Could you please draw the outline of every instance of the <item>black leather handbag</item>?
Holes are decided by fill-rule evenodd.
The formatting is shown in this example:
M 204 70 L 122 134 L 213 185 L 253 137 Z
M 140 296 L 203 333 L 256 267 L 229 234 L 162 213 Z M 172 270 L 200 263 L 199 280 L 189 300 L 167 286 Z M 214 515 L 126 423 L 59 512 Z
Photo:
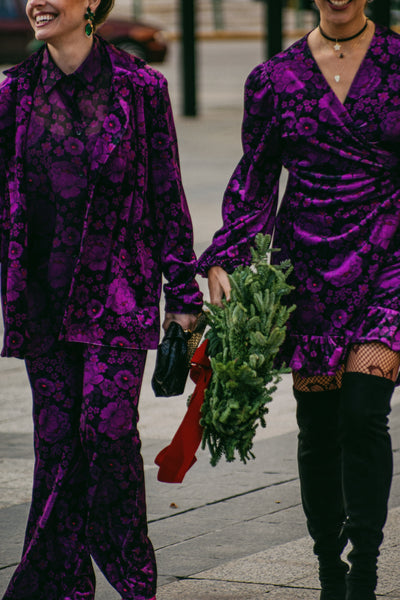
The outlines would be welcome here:
M 156 396 L 170 397 L 183 394 L 190 366 L 191 359 L 197 347 L 200 342 L 207 323 L 207 318 L 204 313 L 200 313 L 194 331 L 184 331 L 182 327 L 175 321 L 171 322 L 159 346 L 158 345 L 155 369 L 152 379 L 152 387 Z

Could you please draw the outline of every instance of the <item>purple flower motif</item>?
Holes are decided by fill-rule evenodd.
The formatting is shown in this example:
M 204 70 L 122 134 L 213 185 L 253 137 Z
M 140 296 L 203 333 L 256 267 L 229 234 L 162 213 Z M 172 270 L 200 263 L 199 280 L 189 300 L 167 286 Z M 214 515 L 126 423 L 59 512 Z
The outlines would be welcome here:
M 27 95 L 23 95 L 21 98 L 20 103 L 20 107 L 24 110 L 30 112 L 32 109 L 32 97 Z
M 295 262 L 294 267 L 294 271 L 298 280 L 302 281 L 303 280 L 307 277 L 308 271 L 308 270 L 305 264 L 301 262 Z
M 114 377 L 114 380 L 118 387 L 127 390 L 133 387 L 133 386 L 135 382 L 135 378 L 130 371 L 126 370 L 120 370 L 122 371 L 118 371 Z
M 78 156 L 81 155 L 84 149 L 84 145 L 83 144 L 80 140 L 76 138 L 70 137 L 71 138 L 67 138 L 64 142 L 64 147 L 67 152 L 74 156 Z
M 96 363 L 89 361 L 86 366 L 84 376 L 84 380 L 83 385 L 84 389 L 84 393 L 87 394 L 93 391 L 95 387 L 102 383 L 105 377 L 99 372 Z
M 82 518 L 79 514 L 75 513 L 68 516 L 66 520 L 66 526 L 69 530 L 74 531 L 80 531 L 84 523 Z
M 66 229 L 62 231 L 61 235 L 61 239 L 63 243 L 69 246 L 73 246 L 77 244 L 80 240 L 80 235 L 79 231 L 75 228 L 71 227 L 67 227 Z
M 318 128 L 317 122 L 313 119 L 308 117 L 301 117 L 298 121 L 296 127 L 299 134 L 306 136 L 311 136 L 315 134 Z
M 16 349 L 20 348 L 22 345 L 24 340 L 23 336 L 19 333 L 14 331 L 10 331 L 7 336 L 7 345 L 9 348 Z
M 52 381 L 45 378 L 39 378 L 35 383 L 34 387 L 37 392 L 44 396 L 49 397 L 53 395 L 55 391 L 55 385 Z
M 134 412 L 132 407 L 128 401 L 122 401 L 120 402 L 111 402 L 102 410 L 100 415 L 101 421 L 98 428 L 100 433 L 104 433 L 110 438 L 115 440 L 120 438 L 128 433 L 132 429 L 133 425 Z
M 107 266 L 111 242 L 103 237 L 97 236 L 91 236 L 87 241 L 87 243 L 83 257 L 82 263 L 88 265 L 91 270 L 96 271 L 106 270 Z
M 128 339 L 119 335 L 111 340 L 111 344 L 112 346 L 125 347 L 129 347 L 130 344 Z
M 8 252 L 9 258 L 14 260 L 19 258 L 22 254 L 23 250 L 22 245 L 14 241 L 10 241 Z
M 68 416 L 55 406 L 50 406 L 41 410 L 39 414 L 39 433 L 43 439 L 50 443 L 54 443 L 66 435 L 68 429 L 70 429 L 68 421 Z
M 24 272 L 18 268 L 9 268 L 7 274 L 7 293 L 9 301 L 13 301 L 17 300 L 21 292 L 25 289 L 26 285 L 26 281 Z
M 114 210 L 111 213 L 106 215 L 105 219 L 105 223 L 107 227 L 111 230 L 113 230 L 117 222 L 117 216 Z
M 312 278 L 307 278 L 306 283 L 306 285 L 307 289 L 314 293 L 318 293 L 322 289 L 323 285 L 322 281 L 319 280 L 317 281 Z
M 76 288 L 76 298 L 80 305 L 81 304 L 86 303 L 89 299 L 89 290 L 84 286 L 80 286 Z
M 303 72 L 305 71 L 303 69 L 298 75 L 294 69 L 288 68 L 286 64 L 282 63 L 275 66 L 271 75 L 271 80 L 275 83 L 276 91 L 279 93 L 286 91 L 288 94 L 292 94 L 304 88 L 306 84 L 305 82 L 312 77 L 312 71 Z
M 128 282 L 125 278 L 113 280 L 109 287 L 109 295 L 106 302 L 106 308 L 110 308 L 118 314 L 124 314 L 135 311 L 136 306 L 136 302 L 134 294 Z
M 121 124 L 117 117 L 113 114 L 109 114 L 111 115 L 108 115 L 104 122 L 104 128 L 106 132 L 111 133 L 115 133 L 119 132 L 121 128 Z
M 290 131 L 294 130 L 296 126 L 297 122 L 295 112 L 287 110 L 283 113 L 282 118 L 285 124 L 285 128 Z
M 87 306 L 87 314 L 92 318 L 100 318 L 104 311 L 103 305 L 97 300 L 91 300 Z
M 120 266 L 125 267 L 129 266 L 131 262 L 130 254 L 129 254 L 124 248 L 120 250 L 119 255 L 119 262 Z
M 171 182 L 173 178 L 173 173 L 171 173 L 171 169 L 169 164 L 164 160 L 158 160 L 154 159 L 152 167 L 154 180 L 154 189 L 158 194 L 162 194 L 168 192 L 171 188 Z
M 115 157 L 112 163 L 112 169 L 108 173 L 110 181 L 117 184 L 123 181 L 126 174 L 127 163 L 125 157 Z
M 163 150 L 167 148 L 168 148 L 170 139 L 169 136 L 161 132 L 156 132 L 153 136 L 151 142 L 153 148 L 159 150 Z
M 51 124 L 50 129 L 51 134 L 56 138 L 58 138 L 62 137 L 65 132 L 65 128 L 63 124 L 61 123 L 55 122 Z M 59 155 L 64 154 L 64 150 L 60 148 L 62 146 L 58 146 Z
M 332 313 L 332 322 L 336 328 L 340 329 L 347 323 L 348 317 L 347 313 L 343 310 L 339 309 Z
M 118 392 L 118 388 L 115 383 L 109 380 L 104 380 L 104 381 L 100 383 L 100 388 L 104 396 L 108 397 L 113 398 L 117 395 Z

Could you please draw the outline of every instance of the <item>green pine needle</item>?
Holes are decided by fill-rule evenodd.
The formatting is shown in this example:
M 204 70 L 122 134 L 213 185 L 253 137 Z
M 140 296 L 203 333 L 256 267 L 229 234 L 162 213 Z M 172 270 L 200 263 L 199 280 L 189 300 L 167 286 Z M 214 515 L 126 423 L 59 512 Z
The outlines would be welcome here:
M 251 248 L 252 261 L 250 265 L 237 267 L 229 277 L 231 288 L 231 301 L 225 302 L 223 308 L 206 303 L 209 328 L 205 336 L 209 341 L 208 352 L 213 372 L 210 384 L 206 391 L 202 411 L 201 424 L 203 428 L 202 448 L 208 447 L 211 454 L 210 464 L 215 466 L 224 455 L 228 462 L 235 460 L 236 452 L 243 463 L 255 457 L 252 451 L 254 437 L 258 426 L 266 427 L 265 416 L 268 412 L 268 406 L 282 373 L 289 372 L 287 368 L 274 369 L 274 360 L 285 338 L 287 321 L 295 306 L 287 307 L 280 301 L 295 288 L 286 282 L 292 270 L 290 262 L 286 260 L 279 265 L 270 265 L 268 258 L 276 249 L 271 248 L 271 235 L 258 234 L 255 239 L 255 246 Z

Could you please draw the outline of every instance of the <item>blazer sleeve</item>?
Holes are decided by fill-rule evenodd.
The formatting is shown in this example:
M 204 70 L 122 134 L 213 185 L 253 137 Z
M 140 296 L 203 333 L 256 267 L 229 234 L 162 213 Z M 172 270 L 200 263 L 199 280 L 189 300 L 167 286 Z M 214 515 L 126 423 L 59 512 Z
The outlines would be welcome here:
M 7 177 L 8 153 L 13 144 L 13 135 L 15 110 L 13 110 L 13 101 L 10 80 L 6 79 L 0 85 L 0 262 L 4 262 L 6 258 L 7 244 L 9 225 L 9 201 L 7 183 Z
M 211 244 L 201 256 L 198 262 L 198 270 L 204 277 L 211 266 L 218 265 L 230 273 L 239 265 L 250 261 L 250 245 L 257 232 L 272 233 L 274 227 L 279 191 L 279 179 L 281 171 L 280 126 L 276 102 L 268 72 L 268 63 L 262 63 L 251 72 L 245 84 L 244 115 L 242 126 L 242 137 L 243 155 L 230 180 L 224 195 L 222 209 L 223 226 L 215 233 Z
M 177 139 L 166 79 L 160 74 L 157 100 L 157 105 L 152 107 L 152 123 L 150 141 L 149 162 L 148 166 L 153 209 L 155 213 L 153 217 L 158 233 L 160 259 L 162 272 L 166 280 L 164 291 L 167 312 L 196 314 L 202 309 L 202 294 L 195 279 L 197 262 L 193 247 L 193 232 L 191 219 L 181 179 Z

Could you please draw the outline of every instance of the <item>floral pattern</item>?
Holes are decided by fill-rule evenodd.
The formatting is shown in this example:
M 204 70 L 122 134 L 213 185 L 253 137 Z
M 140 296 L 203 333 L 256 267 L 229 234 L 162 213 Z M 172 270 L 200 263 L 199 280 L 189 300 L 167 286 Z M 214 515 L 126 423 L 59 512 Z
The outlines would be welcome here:
M 39 51 L 22 64 L 9 70 L 0 92 L 0 227 L 2 274 L 2 296 L 5 331 L 3 355 L 20 357 L 31 356 L 49 347 L 56 339 L 141 349 L 156 348 L 159 338 L 159 306 L 162 274 L 165 278 L 166 311 L 180 313 L 199 313 L 203 299 L 195 279 L 196 264 L 190 216 L 182 187 L 176 136 L 166 82 L 162 75 L 142 62 L 95 37 L 95 44 L 87 60 L 74 74 L 65 77 L 52 62 L 46 49 Z
M 154 597 L 156 585 L 156 569 L 154 551 L 147 534 L 143 463 L 140 453 L 141 443 L 137 429 L 139 396 L 147 352 L 60 343 L 41 356 L 26 360 L 33 396 L 35 463 L 32 504 L 28 522 L 22 559 L 5 593 L 4 600 L 23 600 L 28 597 L 33 600 L 70 600 L 80 598 L 94 600 L 95 578 L 90 556 L 94 558 L 104 574 L 124 599 L 146 600 Z
M 199 270 L 204 276 L 212 265 L 220 265 L 230 272 L 238 265 L 249 260 L 249 243 L 257 232 L 274 233 L 274 246 L 281 250 L 272 256 L 275 262 L 290 258 L 294 266 L 291 282 L 297 288 L 288 301 L 298 305 L 288 324 L 288 334 L 279 359 L 304 374 L 334 374 L 345 359 L 349 343 L 379 341 L 400 352 L 400 99 L 396 90 L 400 89 L 400 36 L 378 25 L 375 35 L 343 105 L 327 83 L 309 49 L 306 36 L 285 51 L 255 68 L 246 82 L 243 133 L 244 155 L 233 174 L 225 193 L 223 205 L 223 226 L 215 235 L 212 244 L 199 259 Z M 289 181 L 278 211 L 278 183 L 282 164 L 289 170 Z
M 147 534 L 143 464 L 137 427 L 139 397 L 147 349 L 156 347 L 159 335 L 159 304 L 162 274 L 165 278 L 166 311 L 197 314 L 203 301 L 196 282 L 191 221 L 181 183 L 176 138 L 166 82 L 163 76 L 136 59 L 95 37 L 92 53 L 74 74 L 66 76 L 58 69 L 45 48 L 11 71 L 0 89 L 0 248 L 5 341 L 2 354 L 25 358 L 33 395 L 34 438 L 36 456 L 32 502 L 22 558 L 3 597 L 7 600 L 61 600 L 94 599 L 95 582 L 91 556 L 123 599 L 146 600 L 155 596 L 156 568 L 153 548 Z

